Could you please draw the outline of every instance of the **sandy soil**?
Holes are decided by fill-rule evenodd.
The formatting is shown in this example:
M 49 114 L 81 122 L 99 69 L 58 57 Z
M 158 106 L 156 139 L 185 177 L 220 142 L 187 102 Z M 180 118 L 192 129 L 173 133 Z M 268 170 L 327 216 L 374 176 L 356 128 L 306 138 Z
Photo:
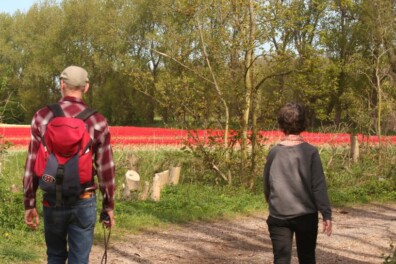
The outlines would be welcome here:
M 267 213 L 263 212 L 230 220 L 225 220 L 213 222 L 196 222 L 183 225 L 173 225 L 165 229 L 146 231 L 136 235 L 127 235 L 121 238 L 110 239 L 107 262 L 112 264 L 133 263 L 217 263 L 237 264 L 242 263 L 272 263 L 272 249 L 265 221 Z M 318 235 L 317 256 L 317 263 L 329 264 L 336 263 L 361 264 L 366 263 L 380 263 L 384 261 L 382 254 L 390 255 L 390 243 L 396 244 L 396 203 L 390 204 L 373 204 L 354 207 L 334 208 L 333 234 L 330 238 L 322 234 Z M 91 254 L 90 263 L 100 263 L 104 252 L 103 241 L 96 241 Z M 292 263 L 298 263 L 294 247 Z

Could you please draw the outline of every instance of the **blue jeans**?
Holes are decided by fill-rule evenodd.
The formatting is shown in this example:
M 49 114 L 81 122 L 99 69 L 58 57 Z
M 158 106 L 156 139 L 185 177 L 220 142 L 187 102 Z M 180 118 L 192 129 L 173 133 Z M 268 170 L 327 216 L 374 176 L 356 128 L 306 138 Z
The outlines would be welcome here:
M 96 208 L 96 197 L 94 196 L 90 198 L 78 200 L 73 206 L 55 207 L 44 206 L 43 209 L 45 236 L 47 250 L 48 264 L 65 264 L 67 259 L 69 264 L 84 264 L 89 262 L 89 256 L 93 242 L 94 234 L 94 229 L 97 215 Z
M 291 256 L 293 239 L 293 235 L 296 234 L 296 244 L 299 263 L 304 264 L 312 264 L 316 263 L 316 258 L 315 253 L 318 230 L 318 213 L 314 213 L 286 220 L 278 219 L 271 216 L 268 217 L 267 222 L 273 247 L 274 259 L 274 263 L 279 264 L 291 264 Z

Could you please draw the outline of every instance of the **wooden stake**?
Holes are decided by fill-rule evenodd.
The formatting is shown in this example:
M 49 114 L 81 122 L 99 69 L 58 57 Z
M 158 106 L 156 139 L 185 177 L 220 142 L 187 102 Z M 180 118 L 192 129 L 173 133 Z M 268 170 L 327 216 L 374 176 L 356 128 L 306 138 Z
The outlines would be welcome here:
M 171 167 L 169 171 L 169 184 L 172 185 L 178 185 L 180 177 L 180 175 L 181 167 L 179 166 L 175 167 Z

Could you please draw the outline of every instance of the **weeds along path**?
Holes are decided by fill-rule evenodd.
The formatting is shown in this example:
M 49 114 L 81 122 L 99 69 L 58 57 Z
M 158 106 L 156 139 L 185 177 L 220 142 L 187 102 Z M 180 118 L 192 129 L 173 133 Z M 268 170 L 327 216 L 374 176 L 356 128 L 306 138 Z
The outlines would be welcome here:
M 146 231 L 136 235 L 127 235 L 121 238 L 111 239 L 107 263 L 117 264 L 128 263 L 144 263 L 148 264 L 167 263 L 225 263 L 229 264 L 252 263 L 272 263 L 272 249 L 265 221 L 267 213 L 263 212 L 230 220 L 224 220 L 212 222 L 196 222 L 183 225 L 173 225 L 166 229 Z M 396 203 L 382 204 L 373 204 L 339 208 L 334 208 L 333 229 L 333 235 L 328 237 L 321 233 L 318 237 L 317 256 L 317 263 L 327 264 L 338 263 L 358 264 L 369 263 L 383 263 L 384 259 L 381 254 L 390 255 L 390 243 L 396 244 Z M 104 251 L 102 241 L 97 240 L 91 255 L 90 263 L 100 263 Z M 296 250 L 294 247 L 292 264 L 298 263 L 296 255 Z

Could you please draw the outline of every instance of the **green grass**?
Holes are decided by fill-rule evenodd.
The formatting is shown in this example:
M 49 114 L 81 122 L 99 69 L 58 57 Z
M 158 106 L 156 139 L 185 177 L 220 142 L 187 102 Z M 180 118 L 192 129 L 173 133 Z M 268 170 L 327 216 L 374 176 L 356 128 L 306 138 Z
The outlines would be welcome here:
M 234 216 L 232 215 L 264 209 L 263 194 L 253 194 L 242 189 L 220 186 L 213 186 L 188 183 L 187 177 L 184 178 L 185 182 L 176 187 L 167 187 L 161 194 L 160 202 L 146 201 L 139 201 L 131 199 L 122 199 L 122 181 L 127 165 L 125 161 L 129 157 L 123 152 L 115 152 L 115 158 L 118 169 L 116 182 L 118 186 L 116 194 L 117 199 L 115 212 L 117 225 L 111 235 L 116 238 L 127 232 L 132 233 L 140 230 L 158 226 L 163 227 L 170 223 L 182 223 L 194 220 L 208 220 Z M 45 257 L 45 244 L 43 234 L 43 227 L 40 202 L 42 192 L 38 191 L 38 200 L 37 207 L 41 219 L 40 227 L 35 231 L 28 230 L 25 226 L 22 193 L 22 181 L 26 151 L 10 151 L 3 159 L 0 183 L 0 199 L 1 203 L 0 214 L 0 235 L 4 239 L 0 239 L 0 263 L 36 263 L 42 261 Z M 168 161 L 169 154 L 174 159 L 181 156 L 181 163 L 186 163 L 179 151 L 172 150 L 152 151 L 143 150 L 137 153 L 141 158 L 140 167 L 146 180 L 157 170 L 161 170 L 172 164 Z M 95 231 L 95 243 L 103 243 L 103 228 L 98 224 Z M 19 188 L 15 193 L 10 190 L 13 185 Z M 101 204 L 101 199 L 99 195 L 97 204 Z
M 42 226 L 39 230 L 33 231 L 13 229 L 0 228 L 0 233 L 2 238 L 0 244 L 0 263 L 37 263 L 43 260 L 43 256 L 45 255 L 45 244 L 43 236 Z
M 35 231 L 28 230 L 25 226 L 24 219 L 22 180 L 24 172 L 25 152 L 8 151 L 10 152 L 1 159 L 2 170 L 0 176 L 0 238 L 0 263 L 34 263 L 43 259 L 45 252 L 45 244 L 43 234 L 43 225 L 41 222 L 39 229 Z M 41 214 L 41 209 L 39 206 L 38 209 Z M 38 197 L 40 200 L 40 192 Z
M 258 168 L 256 185 L 253 192 L 236 187 L 224 186 L 215 182 L 215 178 L 207 168 L 202 168 L 202 163 L 193 159 L 192 155 L 176 149 L 143 149 L 137 150 L 125 149 L 115 151 L 115 161 L 117 169 L 116 181 L 117 185 L 116 196 L 116 227 L 112 232 L 113 239 L 121 238 L 125 233 L 134 233 L 155 227 L 167 227 L 168 224 L 183 223 L 190 221 L 208 221 L 256 211 L 264 211 L 268 207 L 264 202 L 262 191 L 261 171 L 263 164 Z M 380 201 L 396 201 L 396 174 L 394 160 L 396 146 L 381 153 L 383 160 L 382 166 L 378 166 L 378 153 L 375 149 L 364 152 L 359 163 L 355 164 L 346 159 L 348 149 L 340 149 L 335 152 L 331 149 L 322 149 L 321 155 L 329 189 L 330 198 L 333 206 Z M 22 181 L 26 151 L 9 151 L 1 158 L 2 170 L 0 177 L 0 263 L 41 263 L 45 258 L 45 246 L 40 201 L 42 192 L 38 191 L 38 209 L 41 221 L 39 229 L 35 231 L 28 230 L 24 223 L 24 213 L 22 197 Z M 129 166 L 129 159 L 132 154 L 139 157 L 138 170 L 143 180 L 150 180 L 155 172 L 164 170 L 175 164 L 182 165 L 181 183 L 177 186 L 167 187 L 161 192 L 161 198 L 159 202 L 137 200 L 135 195 L 127 199 L 122 198 L 122 186 L 124 175 Z M 103 243 L 103 228 L 98 224 L 95 231 L 95 243 Z M 99 194 L 97 203 L 101 205 L 101 198 Z M 16 186 L 19 190 L 11 191 Z
M 243 190 L 225 187 L 216 187 L 196 185 L 179 185 L 181 186 L 167 187 L 161 194 L 161 199 L 159 202 L 147 201 L 124 201 L 118 202 L 116 210 L 119 227 L 132 231 L 168 223 L 182 223 L 197 220 L 210 220 L 221 217 L 229 217 L 233 215 L 262 209 L 264 209 L 263 195 L 255 195 Z

